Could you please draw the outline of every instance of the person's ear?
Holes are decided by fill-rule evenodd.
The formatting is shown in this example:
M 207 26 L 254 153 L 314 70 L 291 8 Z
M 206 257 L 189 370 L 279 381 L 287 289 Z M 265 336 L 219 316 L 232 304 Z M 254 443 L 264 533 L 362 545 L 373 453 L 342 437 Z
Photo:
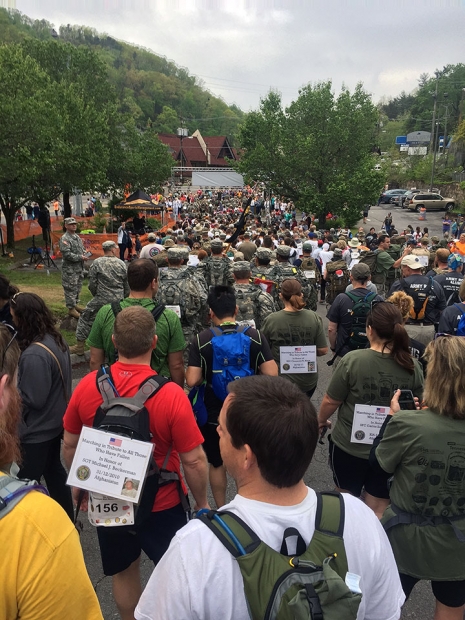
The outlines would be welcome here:
M 0 382 L 0 411 L 3 412 L 7 409 L 6 408 L 7 404 L 8 404 L 6 394 L 6 385 L 8 381 L 8 375 L 5 374 L 1 377 Z
M 151 346 L 152 350 L 156 349 L 157 342 L 158 340 L 158 336 L 155 334 L 152 340 Z

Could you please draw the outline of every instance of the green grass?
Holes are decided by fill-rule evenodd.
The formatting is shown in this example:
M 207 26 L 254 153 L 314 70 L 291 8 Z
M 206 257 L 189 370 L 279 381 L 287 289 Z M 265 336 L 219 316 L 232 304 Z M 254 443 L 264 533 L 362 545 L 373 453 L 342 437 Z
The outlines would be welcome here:
M 0 256 L 0 273 L 4 274 L 9 280 L 23 292 L 32 292 L 43 298 L 58 322 L 67 316 L 68 311 L 65 305 L 63 288 L 61 282 L 61 271 L 53 267 L 41 269 L 30 270 L 23 267 L 24 263 L 29 265 L 29 255 L 26 250 L 32 246 L 32 237 L 15 243 L 16 247 L 13 251 L 14 258 Z M 93 298 L 87 287 L 87 278 L 83 283 L 80 299 L 80 304 L 84 306 Z M 70 346 L 76 343 L 75 333 L 65 330 L 61 330 L 63 336 Z M 40 246 L 41 242 L 37 241 L 36 245 Z

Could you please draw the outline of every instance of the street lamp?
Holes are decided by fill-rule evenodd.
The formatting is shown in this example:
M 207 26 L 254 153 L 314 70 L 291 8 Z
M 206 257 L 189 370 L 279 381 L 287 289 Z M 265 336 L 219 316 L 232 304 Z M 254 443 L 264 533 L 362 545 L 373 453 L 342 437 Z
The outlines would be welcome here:
M 183 127 L 177 129 L 177 134 L 179 138 L 180 136 L 180 153 L 181 157 L 180 159 L 181 167 L 180 177 L 181 183 L 181 187 L 183 183 L 183 154 L 182 147 L 183 139 L 184 137 L 188 137 L 188 129 Z

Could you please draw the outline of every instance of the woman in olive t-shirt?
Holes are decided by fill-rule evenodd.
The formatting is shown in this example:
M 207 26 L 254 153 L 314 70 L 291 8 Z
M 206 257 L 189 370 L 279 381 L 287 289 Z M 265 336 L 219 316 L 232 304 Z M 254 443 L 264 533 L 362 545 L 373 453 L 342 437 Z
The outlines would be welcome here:
M 280 375 L 288 379 L 294 383 L 311 398 L 316 388 L 318 380 L 317 360 L 310 360 L 309 351 L 305 347 L 316 346 L 316 356 L 321 356 L 327 353 L 328 347 L 321 319 L 314 311 L 304 309 L 305 303 L 303 297 L 301 284 L 298 280 L 291 278 L 283 281 L 281 286 L 280 297 L 284 304 L 284 310 L 270 314 L 266 319 L 260 331 L 266 338 L 271 348 L 274 359 L 277 363 Z M 283 347 L 294 347 L 295 351 L 294 355 L 297 372 L 291 372 L 292 354 L 288 363 L 281 359 L 283 352 Z
M 367 332 L 370 348 L 350 352 L 343 357 L 335 370 L 320 407 L 319 420 L 320 430 L 331 427 L 330 418 L 339 407 L 338 417 L 331 434 L 329 444 L 330 460 L 334 481 L 338 490 L 349 492 L 359 498 L 364 490 L 364 500 L 378 515 L 382 515 L 388 503 L 389 494 L 386 477 L 382 480 L 372 472 L 368 460 L 372 442 L 378 431 L 370 427 L 374 419 L 388 413 L 391 398 L 398 388 L 412 390 L 414 396 L 421 397 L 423 386 L 423 374 L 419 363 L 412 358 L 409 349 L 409 337 L 403 325 L 401 313 L 397 307 L 387 302 L 374 302 L 367 318 Z M 370 411 L 366 406 L 374 407 Z
M 451 620 L 462 620 L 465 602 L 465 392 L 463 388 L 463 369 L 465 365 L 465 337 L 441 336 L 428 345 L 425 355 L 428 361 L 428 374 L 425 382 L 424 401 L 427 408 L 422 410 L 400 411 L 397 394 L 391 404 L 390 414 L 383 426 L 370 454 L 370 463 L 374 471 L 394 476 L 390 492 L 391 504 L 384 513 L 383 520 L 395 557 L 404 591 L 407 597 L 420 579 L 430 580 L 436 601 L 436 618 Z M 401 516 L 401 522 L 397 522 L 396 514 Z

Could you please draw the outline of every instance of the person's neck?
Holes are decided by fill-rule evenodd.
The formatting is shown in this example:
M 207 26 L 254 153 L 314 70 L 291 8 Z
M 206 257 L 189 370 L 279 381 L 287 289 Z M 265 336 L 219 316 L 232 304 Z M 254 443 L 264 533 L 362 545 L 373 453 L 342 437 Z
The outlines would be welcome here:
M 235 280 L 235 284 L 249 284 L 249 279 L 247 278 L 245 279 L 237 279 Z
M 215 317 L 212 318 L 212 321 L 215 326 L 220 326 L 226 324 L 235 324 L 236 322 L 236 318 L 235 316 L 229 317 L 225 317 L 221 319 L 220 319 L 215 316 Z
M 298 309 L 293 306 L 288 302 L 285 300 L 283 300 L 284 306 L 284 310 L 288 312 L 298 312 L 302 310 L 300 309 Z
M 153 299 L 153 295 L 154 291 L 150 288 L 149 288 L 144 291 L 132 291 L 131 289 L 130 293 L 129 298 L 138 299 Z
M 119 353 L 118 361 L 123 364 L 134 365 L 145 365 L 150 366 L 152 351 L 151 350 L 142 355 L 132 358 L 126 358 Z
M 368 282 L 364 283 L 357 281 L 353 280 L 352 283 L 354 291 L 356 289 L 365 288 L 363 289 L 367 288 L 367 286 Z
M 236 481 L 238 488 L 238 495 L 251 500 L 272 504 L 279 506 L 293 506 L 302 502 L 307 497 L 308 491 L 303 479 L 296 485 L 286 488 L 278 488 L 268 483 L 260 476 L 258 480 L 254 478 L 242 482 Z
M 385 342 L 375 338 L 371 338 L 370 341 L 370 349 L 382 353 L 391 351 L 392 346 L 385 343 Z

